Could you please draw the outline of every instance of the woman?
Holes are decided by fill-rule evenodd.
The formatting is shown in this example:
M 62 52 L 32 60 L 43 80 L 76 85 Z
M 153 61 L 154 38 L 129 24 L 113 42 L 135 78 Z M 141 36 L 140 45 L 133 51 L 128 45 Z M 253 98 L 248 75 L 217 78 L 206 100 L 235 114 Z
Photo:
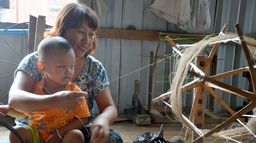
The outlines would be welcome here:
M 62 9 L 57 18 L 54 27 L 49 32 L 45 33 L 45 36 L 61 36 L 68 40 L 73 47 L 76 55 L 75 64 L 74 82 L 85 92 L 62 91 L 57 93 L 44 96 L 41 96 L 31 93 L 32 88 L 34 83 L 41 79 L 41 75 L 37 68 L 36 61 L 37 63 L 37 53 L 33 53 L 26 56 L 21 62 L 15 72 L 15 78 L 9 93 L 9 105 L 18 111 L 25 112 L 30 112 L 48 109 L 53 107 L 67 109 L 71 109 L 77 106 L 81 99 L 81 96 L 86 96 L 88 101 L 88 105 L 92 116 L 93 114 L 93 101 L 96 101 L 100 114 L 96 117 L 91 116 L 91 124 L 86 123 L 87 127 L 90 126 L 90 133 L 88 133 L 86 129 L 82 129 L 87 142 L 89 137 L 91 143 L 122 142 L 120 135 L 112 130 L 109 129 L 109 125 L 117 118 L 117 110 L 110 93 L 109 82 L 106 71 L 100 62 L 90 55 L 92 53 L 96 50 L 96 33 L 98 29 L 98 20 L 97 16 L 93 10 L 85 5 L 72 3 L 67 5 Z M 19 123 L 26 124 L 26 120 L 22 119 Z

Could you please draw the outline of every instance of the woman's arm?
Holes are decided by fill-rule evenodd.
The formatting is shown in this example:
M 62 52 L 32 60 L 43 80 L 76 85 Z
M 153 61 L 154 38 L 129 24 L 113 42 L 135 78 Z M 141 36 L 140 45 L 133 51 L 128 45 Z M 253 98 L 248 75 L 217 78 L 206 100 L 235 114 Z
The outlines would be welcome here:
M 95 118 L 94 122 L 97 121 L 98 118 L 105 118 L 110 122 L 107 124 L 111 124 L 117 117 L 118 116 L 116 107 L 112 98 L 111 94 L 110 89 L 109 87 L 105 87 L 104 90 L 97 95 L 95 97 L 96 102 L 100 112 L 100 115 L 96 117 L 96 120 Z
M 118 116 L 116 107 L 111 96 L 110 88 L 109 87 L 105 87 L 104 90 L 97 95 L 95 96 L 96 102 L 98 106 L 100 113 L 101 114 L 97 116 L 93 122 L 91 128 L 91 143 L 106 142 L 109 136 L 109 126 L 117 117 Z
M 25 73 L 21 71 L 18 71 L 12 84 L 9 93 L 9 105 L 18 111 L 23 112 L 29 112 L 44 109 L 46 109 L 49 104 L 44 104 L 46 101 L 46 103 L 50 101 L 50 98 L 46 98 L 49 96 L 39 96 L 30 92 L 32 92 L 33 84 L 33 82 L 31 77 Z
M 50 108 L 57 107 L 56 108 L 71 109 L 78 105 L 81 102 L 82 98 L 80 97 L 87 95 L 85 92 L 83 92 L 61 91 L 51 95 L 39 95 L 31 93 L 32 91 L 33 85 L 34 83 L 31 77 L 27 74 L 21 71 L 18 71 L 16 75 L 13 83 L 11 86 L 9 93 L 9 105 L 16 110 L 22 112 L 30 112 L 42 110 Z

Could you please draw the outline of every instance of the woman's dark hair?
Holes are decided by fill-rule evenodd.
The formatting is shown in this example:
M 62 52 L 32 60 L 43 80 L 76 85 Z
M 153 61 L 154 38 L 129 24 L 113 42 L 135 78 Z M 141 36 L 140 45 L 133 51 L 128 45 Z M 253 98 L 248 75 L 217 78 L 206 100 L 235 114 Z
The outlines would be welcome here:
M 63 37 L 68 29 L 75 28 L 80 28 L 84 21 L 85 22 L 86 22 L 89 28 L 90 28 L 96 31 L 98 30 L 99 22 L 97 15 L 91 8 L 83 4 L 73 3 L 69 3 L 62 9 L 58 15 L 55 23 L 53 27 L 49 32 L 45 32 L 44 36 L 46 37 L 51 36 L 61 36 Z M 92 48 L 92 52 L 96 50 L 96 39 L 94 39 L 93 47 Z

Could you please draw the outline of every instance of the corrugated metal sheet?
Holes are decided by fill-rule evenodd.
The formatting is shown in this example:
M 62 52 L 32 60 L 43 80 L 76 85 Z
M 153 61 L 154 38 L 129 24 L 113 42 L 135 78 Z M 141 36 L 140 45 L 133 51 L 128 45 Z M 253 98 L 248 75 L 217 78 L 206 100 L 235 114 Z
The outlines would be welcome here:
M 141 80 L 141 101 L 144 106 L 147 106 L 149 67 L 148 69 L 150 51 L 156 51 L 157 41 L 141 41 L 137 40 L 109 39 L 101 38 L 99 41 L 99 46 L 95 56 L 103 63 L 106 68 L 111 81 L 111 87 L 112 95 L 120 113 L 122 113 L 124 108 L 129 107 L 132 103 L 132 97 L 134 90 L 134 80 Z M 107 8 L 107 12 L 100 17 L 101 27 L 104 28 L 125 29 L 129 28 L 142 30 L 165 31 L 170 31 L 176 33 L 184 32 L 179 29 L 176 25 L 168 22 L 152 13 L 149 9 L 154 0 L 110 0 L 105 1 Z M 227 24 L 230 26 L 228 31 L 234 32 L 233 24 L 239 23 L 244 33 L 256 33 L 256 18 L 255 16 L 256 0 L 209 0 L 210 4 L 210 11 L 212 24 L 206 33 L 210 34 L 211 33 L 219 32 L 223 25 Z M 221 72 L 233 69 L 247 64 L 240 48 L 235 46 L 223 46 L 218 50 L 217 72 Z M 167 59 L 163 62 L 158 63 L 154 76 L 153 97 L 155 97 L 167 91 L 169 87 L 168 78 L 170 71 L 171 64 L 175 64 L 175 61 Z M 15 49 L 19 49 L 19 52 L 24 55 L 26 36 L 20 37 L 20 39 L 15 36 L 12 40 L 9 41 Z M 248 88 L 247 80 L 241 76 L 223 80 L 227 83 L 246 89 Z M 241 105 L 243 101 L 242 99 L 220 92 L 219 94 L 233 107 Z M 171 54 L 171 50 L 163 41 L 160 45 L 158 56 L 161 56 Z M 1 50 L 0 54 L 9 55 L 4 52 L 8 52 L 1 40 Z M 6 84 L 0 84 L 1 91 L 2 95 L 8 93 L 2 89 L 8 89 Z M 184 106 L 190 105 L 191 97 L 184 98 Z M 215 104 L 215 111 L 222 111 L 222 108 L 217 104 Z M 10 57 L 15 56 L 11 50 L 10 52 Z M 14 67 L 7 72 L 13 73 Z M 5 66 L 1 65 L 1 71 Z M 11 78 L 7 79 L 10 84 Z M 21 60 L 19 58 L 15 60 Z
M 8 100 L 8 94 L 10 86 L 13 80 L 13 74 L 19 62 L 24 56 L 26 52 L 27 38 L 27 32 L 25 31 L 1 31 L 0 34 L 0 102 L 6 104 Z
M 238 23 L 240 26 L 242 31 L 246 34 L 251 33 L 255 33 L 255 20 L 256 18 L 254 14 L 256 4 L 254 0 L 223 0 L 225 1 L 218 0 L 216 4 L 216 15 L 214 25 L 214 32 L 218 32 L 222 25 L 227 24 L 229 25 L 229 32 L 235 32 L 234 25 Z M 217 66 L 217 71 L 218 73 L 238 68 L 247 65 L 244 54 L 240 46 L 235 45 L 233 46 L 223 46 L 219 49 L 218 53 Z M 241 75 L 226 79 L 224 79 L 224 82 L 237 87 L 248 90 L 248 80 Z M 220 91 L 219 93 L 222 97 L 231 107 L 235 108 L 243 105 L 243 98 L 228 94 Z M 224 111 L 222 107 L 215 103 L 215 111 L 219 112 Z
M 120 80 L 116 80 L 111 83 L 112 93 L 120 112 L 131 104 L 133 92 L 133 84 L 134 80 L 141 80 L 142 84 L 141 95 L 141 99 L 144 106 L 147 106 L 148 86 L 148 68 L 142 68 L 144 69 L 131 74 L 130 73 L 148 65 L 149 63 L 149 52 L 155 50 L 157 42 L 151 41 L 118 40 L 112 40 L 100 39 L 100 47 L 96 55 L 99 57 L 106 57 L 101 59 L 107 59 L 106 51 L 115 55 L 112 60 L 108 60 L 104 63 L 108 71 L 111 80 L 122 77 Z M 101 19 L 101 25 L 105 28 L 120 28 L 124 29 L 131 27 L 144 30 L 165 31 L 171 31 L 175 33 L 183 32 L 175 24 L 169 23 L 153 14 L 148 8 L 153 2 L 153 0 L 116 0 L 112 1 L 105 1 L 109 9 L 108 13 Z M 254 17 L 256 2 L 253 0 L 210 0 L 210 11 L 212 22 L 211 26 L 206 33 L 212 33 L 219 32 L 224 24 L 229 24 L 229 32 L 235 32 L 233 25 L 239 23 L 244 33 L 254 33 L 256 29 L 255 15 Z M 221 47 L 218 52 L 218 63 L 217 72 L 228 71 L 246 64 L 240 48 L 235 46 L 229 47 Z M 167 78 L 161 81 L 158 79 L 164 79 L 161 77 L 168 76 L 169 72 L 169 62 L 165 62 L 157 64 L 157 68 L 154 76 L 155 78 L 154 83 L 153 96 L 155 97 L 168 90 L 169 83 L 163 82 L 169 79 Z M 248 88 L 248 82 L 244 77 L 240 76 L 223 80 L 232 85 L 240 87 L 244 89 Z M 233 107 L 241 105 L 243 100 L 225 93 L 220 93 L 224 100 Z M 163 42 L 162 42 L 159 55 L 164 55 L 172 52 Z M 186 97 L 184 102 L 184 106 L 190 105 L 191 97 Z M 222 107 L 215 103 L 215 111 L 222 111 Z M 105 55 L 98 54 L 103 48 L 105 52 L 101 52 Z

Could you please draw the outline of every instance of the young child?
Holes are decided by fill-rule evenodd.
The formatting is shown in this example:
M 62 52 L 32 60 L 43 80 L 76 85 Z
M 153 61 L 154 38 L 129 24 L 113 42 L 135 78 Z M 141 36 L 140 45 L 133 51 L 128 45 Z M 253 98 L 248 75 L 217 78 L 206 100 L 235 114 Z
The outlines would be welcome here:
M 40 142 L 84 142 L 84 138 L 83 135 L 79 129 L 83 127 L 83 124 L 90 115 L 89 111 L 85 97 L 83 97 L 81 101 L 79 106 L 74 109 L 70 111 L 58 108 L 55 108 L 42 111 L 28 113 L 24 113 L 24 116 L 27 116 L 29 125 L 17 126 L 16 125 L 16 129 L 20 134 L 25 142 L 35 143 Z M 68 41 L 61 37 L 51 37 L 45 39 L 39 44 L 38 51 L 38 61 L 37 65 L 42 74 L 42 80 L 36 83 L 33 89 L 33 93 L 44 95 L 54 94 L 56 92 L 65 90 L 76 91 L 80 92 L 80 88 L 75 84 L 71 82 L 74 74 L 75 56 L 73 49 L 69 44 Z M 17 142 L 17 138 L 11 133 L 10 138 L 10 142 Z M 2 113 L 8 114 L 3 109 L 13 110 L 11 107 L 2 106 Z

